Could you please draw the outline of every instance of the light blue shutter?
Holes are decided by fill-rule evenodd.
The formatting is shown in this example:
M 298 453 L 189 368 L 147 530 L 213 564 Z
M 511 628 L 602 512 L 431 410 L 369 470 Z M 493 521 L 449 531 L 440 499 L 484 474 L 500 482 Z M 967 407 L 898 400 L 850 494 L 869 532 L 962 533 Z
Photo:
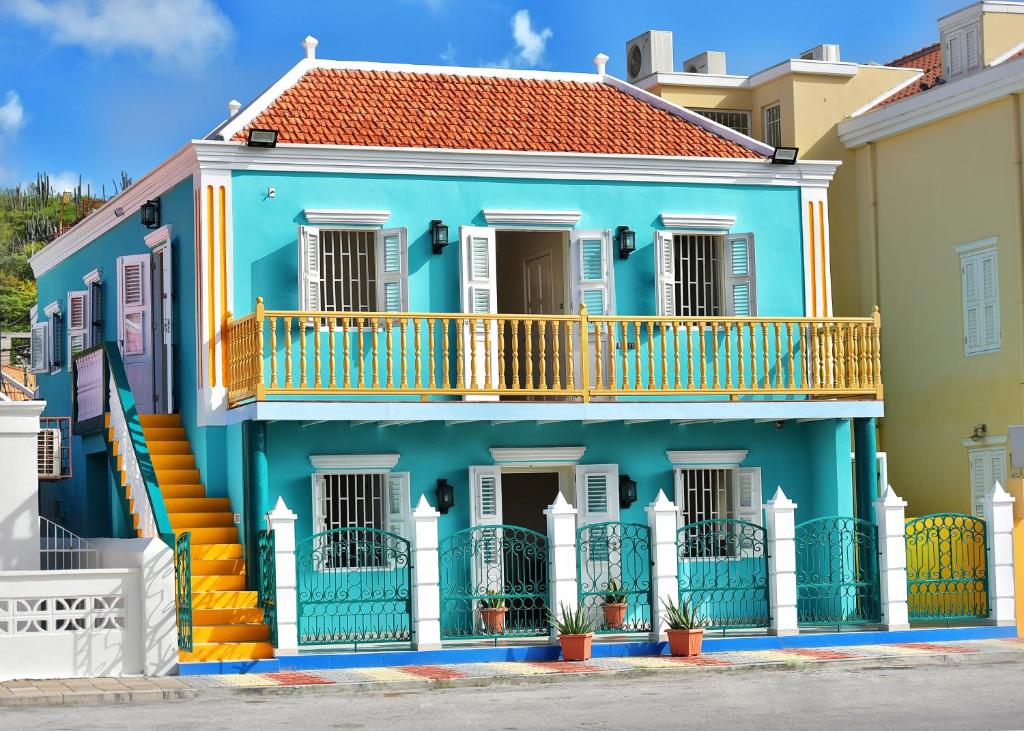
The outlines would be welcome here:
M 378 310 L 385 312 L 403 312 L 408 310 L 407 232 L 405 228 L 382 229 L 377 235 L 378 299 Z
M 756 316 L 757 312 L 756 299 L 754 237 L 752 233 L 728 235 L 725 240 L 725 264 L 724 290 L 726 313 L 732 316 Z
M 573 266 L 577 282 L 577 307 L 582 303 L 587 309 L 589 315 L 597 316 L 614 314 L 614 295 L 611 241 L 610 231 L 604 230 L 572 231 Z
M 299 226 L 298 232 L 299 286 L 299 301 L 301 309 L 309 311 L 321 311 L 321 306 L 320 228 L 311 226 Z
M 48 370 L 47 345 L 48 335 L 47 331 L 48 327 L 48 322 L 33 324 L 31 330 L 30 353 L 30 367 L 33 372 L 43 372 Z

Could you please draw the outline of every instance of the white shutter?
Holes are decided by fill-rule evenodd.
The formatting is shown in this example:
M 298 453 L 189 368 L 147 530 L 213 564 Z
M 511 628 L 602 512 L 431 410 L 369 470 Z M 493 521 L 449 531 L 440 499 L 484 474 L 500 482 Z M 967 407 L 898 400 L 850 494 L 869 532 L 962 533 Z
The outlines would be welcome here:
M 384 312 L 408 312 L 408 279 L 407 232 L 405 228 L 394 228 L 378 231 L 376 240 L 377 252 L 377 310 Z
M 582 525 L 619 520 L 619 510 L 618 483 L 619 473 L 617 464 L 604 464 L 576 466 L 576 501 L 578 512 L 578 523 Z
M 962 257 L 962 289 L 965 355 L 997 351 L 1001 346 L 997 251 L 993 250 L 969 254 Z
M 947 37 L 946 46 L 946 59 L 947 75 L 951 77 L 959 75 L 962 71 L 962 65 L 961 42 L 962 37 L 961 33 L 952 33 Z
M 572 310 L 575 314 L 581 303 L 586 306 L 589 316 L 611 315 L 615 313 L 614 292 L 614 275 L 612 261 L 612 238 L 610 230 L 573 230 L 571 234 L 572 269 L 575 282 Z
M 676 467 L 673 470 L 674 503 L 677 509 L 677 528 L 682 526 L 687 523 L 688 507 L 686 497 L 686 491 L 683 476 L 683 468 Z
M 992 489 L 995 482 L 1005 483 L 1006 475 L 1006 454 L 1003 448 L 995 449 L 974 449 L 969 452 L 970 466 L 971 507 L 973 514 L 978 517 L 984 517 L 983 503 L 985 495 Z
M 68 293 L 68 367 L 70 371 L 72 361 L 75 355 L 88 347 L 89 321 L 90 311 L 88 303 L 88 291 L 78 291 Z
M 990 251 L 980 255 L 981 314 L 982 332 L 981 331 L 982 345 L 983 350 L 995 350 L 999 348 L 1000 342 L 998 285 L 997 255 L 995 251 Z
M 408 523 L 410 512 L 410 472 L 394 472 L 386 475 L 386 495 L 387 513 L 386 530 L 406 538 L 409 537 Z
M 964 46 L 964 56 L 965 70 L 970 71 L 979 68 L 981 64 L 980 51 L 979 27 L 975 24 L 963 30 Z
M 486 227 L 460 226 L 461 268 L 461 305 L 463 314 L 493 314 L 497 313 L 495 229 Z M 475 338 L 474 346 L 477 352 L 475 380 L 479 387 L 483 387 L 486 381 L 485 374 L 487 360 L 484 347 L 491 351 L 491 383 L 496 386 L 499 361 L 497 350 L 498 331 L 496 327 L 491 327 L 491 341 L 487 342 L 485 330 L 481 323 L 476 323 L 476 327 L 463 326 L 463 377 L 467 389 L 474 380 L 472 350 L 468 339 Z M 467 396 L 467 400 L 496 400 L 497 396 L 481 395 L 477 396 Z
M 657 312 L 659 316 L 673 317 L 678 315 L 676 299 L 676 264 L 672 233 L 661 231 L 655 231 L 655 253 L 657 304 Z
M 756 302 L 754 236 L 752 233 L 727 235 L 725 239 L 724 293 L 726 314 L 733 316 L 756 316 L 757 312 Z
M 738 468 L 733 471 L 733 498 L 734 514 L 737 519 L 763 526 L 762 510 L 761 467 L 751 467 L 749 468 Z
M 472 526 L 499 526 L 502 522 L 502 497 L 500 468 L 495 466 L 470 466 L 469 471 L 470 494 L 472 503 L 471 510 Z M 483 581 L 487 582 L 487 590 L 500 591 L 503 585 L 503 567 L 500 528 L 482 530 L 479 539 L 480 551 L 473 551 L 472 564 L 472 585 L 479 587 Z
M 149 278 L 150 254 L 118 257 L 118 334 L 122 352 L 128 362 L 131 356 L 146 356 L 149 352 L 149 343 L 151 339 L 148 328 L 150 289 Z
M 44 372 L 49 370 L 49 363 L 47 350 L 48 336 L 48 324 L 44 322 L 32 325 L 31 331 L 30 350 L 30 369 L 34 372 Z
M 298 230 L 299 284 L 299 304 L 301 309 L 308 311 L 321 311 L 321 303 L 320 228 L 300 225 Z

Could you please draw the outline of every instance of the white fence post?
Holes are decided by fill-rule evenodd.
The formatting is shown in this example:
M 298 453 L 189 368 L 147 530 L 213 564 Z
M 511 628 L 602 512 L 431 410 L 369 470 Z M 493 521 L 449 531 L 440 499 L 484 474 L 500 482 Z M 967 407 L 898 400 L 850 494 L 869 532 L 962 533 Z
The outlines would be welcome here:
M 420 500 L 412 515 L 413 524 L 412 545 L 412 624 L 413 648 L 419 650 L 441 649 L 440 614 L 438 531 L 439 512 L 429 504 L 425 496 L 421 496 Z
M 44 401 L 0 401 L 0 452 L 3 462 L 3 499 L 0 506 L 0 571 L 34 571 L 40 569 L 38 453 L 37 441 L 40 430 L 40 415 L 46 405 Z
M 652 570 L 652 620 L 651 641 L 667 641 L 665 613 L 662 602 L 669 597 L 674 602 L 678 601 L 677 513 L 675 504 L 668 499 L 663 490 L 659 490 L 655 500 L 644 509 L 647 514 L 653 563 Z
M 1013 505 L 1015 498 L 1007 494 L 998 480 L 984 498 L 984 514 L 986 525 L 988 547 L 987 572 L 989 591 L 989 623 L 997 625 L 1013 625 L 1015 621 L 1015 601 L 1013 551 Z
M 547 521 L 547 532 L 550 560 L 549 580 L 550 610 L 554 615 L 559 616 L 563 605 L 570 609 L 575 609 L 578 603 L 576 524 L 577 509 L 571 506 L 560 492 L 553 504 L 544 510 Z M 551 640 L 557 640 L 557 631 L 551 627 Z
M 884 494 L 874 502 L 875 518 L 878 529 L 879 575 L 882 625 L 886 631 L 909 629 L 907 577 L 907 564 L 905 510 L 907 503 L 894 492 L 891 486 L 887 486 Z
M 273 531 L 275 552 L 277 643 L 276 654 L 297 654 L 298 648 L 295 544 L 295 523 L 297 515 L 288 508 L 280 496 L 274 507 L 265 517 L 268 530 Z
M 764 506 L 769 557 L 768 562 L 768 576 L 771 618 L 770 635 L 789 635 L 798 633 L 795 533 L 795 512 L 797 505 L 786 496 L 780 485 L 774 495 Z

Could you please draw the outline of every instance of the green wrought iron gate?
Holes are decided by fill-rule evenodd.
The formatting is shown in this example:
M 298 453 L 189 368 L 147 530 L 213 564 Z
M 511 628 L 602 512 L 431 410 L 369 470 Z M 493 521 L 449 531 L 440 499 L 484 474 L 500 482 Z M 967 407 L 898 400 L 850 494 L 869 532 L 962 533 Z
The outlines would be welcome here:
M 940 513 L 907 520 L 905 536 L 907 553 L 908 599 L 909 618 L 913 621 L 976 620 L 988 617 L 987 535 L 985 521 L 970 515 L 949 513 Z
M 487 525 L 462 530 L 442 540 L 439 547 L 441 614 L 441 634 L 443 640 L 485 638 L 497 640 L 501 638 L 543 636 L 548 634 L 548 544 L 544 534 L 513 525 Z
M 877 527 L 870 522 L 851 517 L 836 516 L 813 519 L 797 525 L 795 533 L 797 567 L 798 623 L 805 626 L 856 625 L 879 623 L 881 619 Z
M 648 526 L 635 523 L 603 522 L 583 526 L 577 529 L 578 596 L 580 605 L 586 608 L 595 622 L 595 633 L 650 632 L 652 627 L 651 569 L 652 565 L 650 531 Z
M 358 527 L 347 527 L 321 532 L 298 544 L 296 548 L 298 632 L 300 645 L 358 644 L 384 642 L 407 642 L 411 640 L 410 543 L 402 536 L 379 529 Z
M 269 640 L 273 646 L 277 647 L 276 582 L 275 532 L 269 530 L 257 532 L 258 583 L 258 603 L 263 611 L 263 622 L 267 625 L 269 632 Z
M 193 627 L 191 573 L 191 555 L 190 548 L 191 532 L 186 532 L 179 535 L 175 542 L 174 550 L 175 570 L 175 590 L 178 642 L 179 649 L 186 651 L 193 651 Z
M 712 519 L 684 525 L 677 532 L 678 582 L 679 603 L 690 602 L 708 622 L 710 629 L 767 628 L 771 622 L 768 579 L 768 548 L 764 527 L 736 519 Z

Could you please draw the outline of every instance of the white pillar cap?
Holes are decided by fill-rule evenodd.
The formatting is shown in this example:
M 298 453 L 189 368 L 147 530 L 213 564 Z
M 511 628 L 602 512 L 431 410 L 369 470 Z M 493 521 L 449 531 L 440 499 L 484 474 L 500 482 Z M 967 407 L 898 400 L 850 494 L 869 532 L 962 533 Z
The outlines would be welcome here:
M 576 514 L 577 510 L 567 502 L 563 494 L 559 492 L 554 501 L 550 506 L 543 511 L 545 515 L 561 515 Z
M 898 496 L 893 489 L 891 485 L 887 485 L 886 489 L 882 496 L 874 501 L 876 505 L 884 507 L 907 507 L 907 502 Z
M 425 495 L 421 495 L 416 507 L 412 513 L 412 517 L 417 519 L 426 518 L 436 518 L 441 514 L 432 506 L 431 506 Z
M 1010 504 L 1015 502 L 1015 498 L 1006 492 L 999 481 L 995 481 L 991 490 L 986 497 L 995 504 Z
M 297 519 L 297 514 L 291 511 L 286 505 L 282 497 L 279 496 L 278 500 L 273 509 L 265 515 L 268 522 L 273 521 L 285 521 L 289 520 L 293 521 Z
M 771 499 L 766 503 L 765 507 L 766 509 L 770 508 L 776 510 L 784 509 L 795 510 L 798 505 L 787 497 L 780 486 L 777 486 L 777 490 Z
M 648 505 L 644 510 L 648 512 L 657 511 L 675 511 L 675 506 L 667 497 L 663 489 L 659 489 L 658 493 L 654 501 Z

